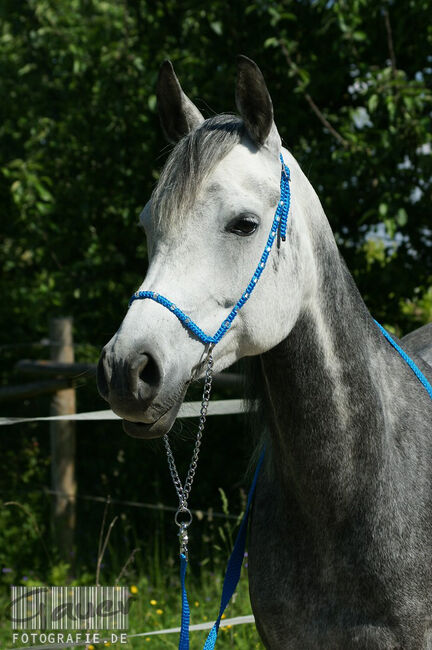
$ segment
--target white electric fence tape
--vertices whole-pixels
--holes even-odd
[[[231,618],[227,618],[221,621],[220,627],[232,626],[240,624],[255,623],[254,615],[249,615],[247,616],[242,616]],[[181,627],[172,628],[163,630],[159,630],[151,632],[128,635],[128,638],[156,635],[177,633],[180,632]],[[206,622],[204,623],[189,626],[190,631],[197,631],[211,629],[214,623],[212,622]]]
[[[11,417],[0,417],[0,426],[22,423],[45,421],[76,420],[76,421],[113,420],[122,419],[110,410],[104,410],[100,411],[96,411],[57,416],[27,418]],[[247,409],[243,400],[239,399],[234,399],[230,400],[219,400],[210,403],[208,408],[207,415],[228,415],[244,413]],[[199,417],[200,414],[201,402],[196,401],[183,403],[180,408],[177,418],[182,418]]]
[[[71,420],[81,421],[112,420],[122,419],[110,410],[106,410],[66,415],[30,418],[0,417],[0,426],[24,423],[46,421]],[[245,413],[247,409],[244,401],[240,399],[214,401],[209,404],[207,415],[227,415]],[[177,418],[199,417],[200,413],[201,402],[188,402],[181,405]],[[86,642],[66,644],[31,646],[27,645],[21,648],[14,648],[10,650],[46,650],[48,646],[50,650],[59,650],[76,646],[86,646]],[[250,624],[256,622],[253,615],[222,619],[220,627],[234,626],[241,624]],[[158,635],[180,633],[180,627],[132,634],[128,634],[126,638],[148,637]],[[190,631],[207,630],[213,628],[213,622],[206,622],[189,626]]]

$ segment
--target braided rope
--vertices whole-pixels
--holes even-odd
[[[387,340],[397,351],[403,359],[408,365],[425,388],[429,395],[432,400],[432,387],[430,383],[415,363],[406,353],[396,342],[380,323],[375,320],[376,324],[383,334]]]
[[[213,336],[207,334],[186,314],[169,299],[154,291],[138,291],[130,298],[129,307],[135,300],[144,299],[150,299],[160,304],[171,311],[202,343],[216,345],[226,333],[240,310],[250,297],[265,267],[274,242],[278,232],[282,241],[286,240],[287,221],[289,213],[291,197],[290,190],[290,170],[285,164],[281,153],[280,158],[282,166],[280,186],[281,190],[280,199],[277,206],[269,235],[265,247],[255,271],[248,285],[239,300]]]

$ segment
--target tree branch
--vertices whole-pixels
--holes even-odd
[[[317,106],[310,95],[307,93],[304,94],[306,100],[310,106],[313,111],[317,116],[322,123],[328,130],[338,141],[342,146],[347,147],[348,143],[336,130],[329,122]]]
[[[391,26],[389,16],[387,9],[384,9],[384,18],[387,36],[387,41],[392,70],[393,77],[395,77],[397,72],[395,52],[394,49],[393,38]]]
[[[304,97],[312,110],[323,125],[343,147],[348,147],[349,145],[348,141],[344,139],[342,135],[333,127],[316,104],[309,93],[304,92]],[[288,64],[298,77],[299,75],[297,67],[291,57],[286,46],[283,41],[279,40],[280,47]]]

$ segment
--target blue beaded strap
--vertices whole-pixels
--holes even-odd
[[[383,334],[389,343],[395,348],[402,358],[408,365],[425,388],[429,395],[432,400],[432,387],[430,383],[415,363],[397,343],[385,329],[382,325],[381,325],[375,320],[376,324]]]
[[[281,193],[267,241],[257,267],[249,283],[242,295],[230,313],[213,336],[208,335],[186,314],[169,299],[153,291],[137,291],[130,299],[129,306],[137,299],[150,299],[162,305],[168,309],[204,344],[217,344],[229,329],[239,311],[247,301],[252,293],[265,267],[278,231],[282,241],[286,241],[287,222],[290,206],[290,172],[280,153],[280,158],[282,166],[280,186]]]

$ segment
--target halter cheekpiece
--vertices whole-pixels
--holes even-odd
[[[147,290],[135,292],[130,299],[129,307],[135,300],[150,299],[160,304],[169,310],[204,344],[211,344],[216,345],[226,333],[240,310],[250,297],[265,267],[273,245],[278,233],[282,241],[286,241],[287,222],[290,206],[290,172],[280,153],[280,158],[282,167],[280,185],[280,199],[277,206],[269,235],[265,247],[255,271],[249,283],[236,304],[213,336],[206,334],[194,321],[169,299],[156,292]]]

